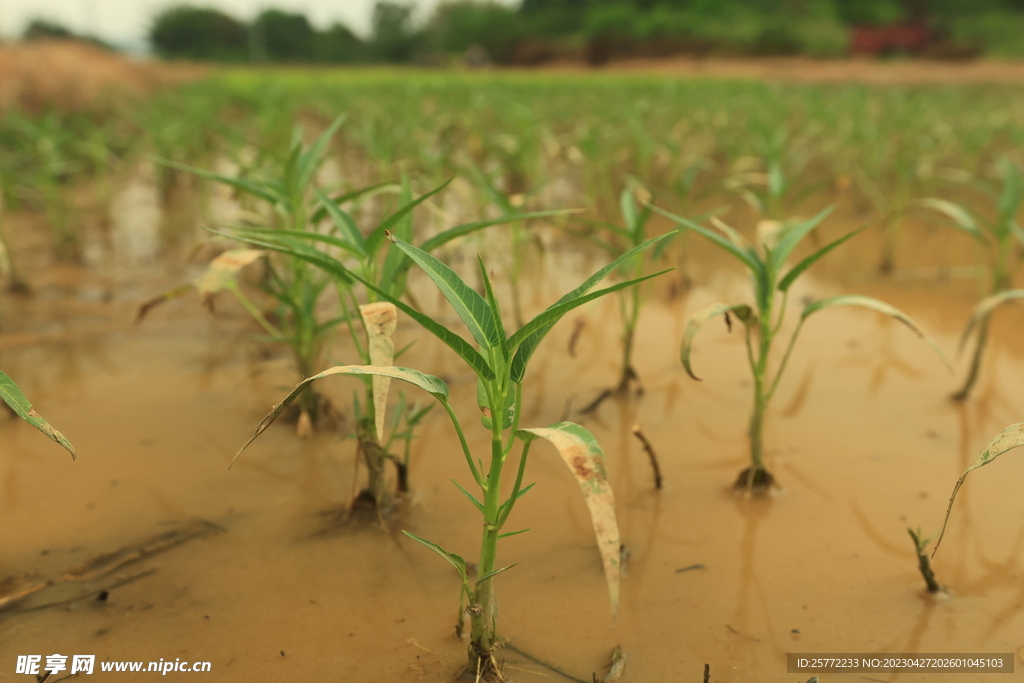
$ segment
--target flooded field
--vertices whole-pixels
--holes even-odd
[[[787,673],[787,653],[1008,653],[1024,667],[1024,514],[1012,487],[1024,468],[1016,450],[965,480],[932,567],[943,591],[928,593],[910,531],[920,531],[929,555],[955,483],[986,444],[1024,414],[1021,286],[1024,103],[1015,66],[778,62],[621,63],[607,73],[539,72],[225,70],[168,90],[171,75],[141,73],[130,99],[102,99],[124,65],[50,110],[51,91],[0,105],[0,367],[77,450],[77,461],[21,420],[0,411],[0,679],[14,678],[19,656],[95,655],[97,676],[144,681],[154,673],[103,670],[114,662],[209,663],[209,681],[452,681],[461,673],[492,582],[498,607],[496,660],[508,681],[802,683],[811,673]],[[324,401],[306,394],[228,467],[265,416],[301,378],[337,365],[374,365],[359,306],[398,300],[395,364],[437,376],[466,441],[438,405],[417,424],[407,452],[375,435],[373,386],[343,375],[316,382]],[[495,453],[491,406],[502,404],[499,435],[573,420],[601,443],[620,538],[593,521],[583,492],[608,497],[597,476],[541,439],[532,445],[521,485],[536,483],[503,521],[497,502],[513,495],[521,448],[498,449],[505,466],[500,488],[477,454]],[[671,269],[639,286],[567,310],[518,376],[509,335],[629,248],[648,249],[593,289]],[[752,461],[751,410],[765,383],[778,388],[765,412],[762,456],[776,483],[764,496],[732,485]],[[435,400],[409,383],[392,382],[386,436],[411,428],[398,407]],[[812,306],[845,294],[875,297],[903,313],[859,299],[812,313],[788,355],[786,344]],[[987,312],[962,352],[957,347],[980,300],[996,291],[1009,303]],[[820,681],[908,681],[910,673],[822,673]],[[967,401],[949,399],[966,382],[977,338],[987,340]],[[929,673],[929,682],[990,681],[996,673]],[[623,328],[638,309],[631,361],[624,373]],[[507,533],[494,558],[481,551],[481,530]],[[616,619],[609,607],[610,565],[622,574]],[[760,379],[753,344],[777,336]],[[672,214],[696,221],[670,243],[643,242],[682,226]],[[836,209],[801,239],[795,226],[830,206]],[[728,303],[694,336],[686,332],[716,302]],[[897,319],[905,313],[936,345],[939,355]],[[440,259],[401,260],[413,244]],[[449,551],[439,558],[404,531]],[[654,452],[664,485],[658,489],[647,447]],[[67,668],[45,680],[81,678]],[[457,314],[437,285],[464,305]],[[769,284],[755,294],[750,271]]]
[[[505,674],[514,681],[566,680],[522,652],[586,681],[604,676],[616,645],[628,655],[624,681],[700,680],[706,663],[715,682],[791,682],[802,675],[785,673],[787,652],[1012,652],[1024,666],[1021,501],[1012,494],[1024,463],[1012,455],[967,480],[934,567],[949,596],[927,594],[907,528],[939,529],[953,482],[986,441],[1023,414],[1021,312],[1011,308],[994,317],[989,352],[973,399],[960,405],[947,400],[964,373],[964,357],[951,375],[908,329],[873,312],[839,308],[808,321],[768,419],[765,456],[780,485],[771,497],[745,498],[729,488],[746,461],[751,382],[740,334],[715,321],[698,338],[692,359],[702,382],[688,378],[678,359],[688,315],[710,303],[749,299],[746,277],[713,247],[690,240],[688,291],[673,272],[646,288],[634,361],[646,393],[607,400],[588,416],[577,411],[617,380],[619,320],[614,297],[571,312],[546,340],[524,385],[524,424],[547,425],[568,416],[590,429],[604,446],[625,552],[621,607],[613,625],[587,510],[572,479],[550,445],[537,444],[526,477],[538,485],[516,508],[508,525],[531,530],[500,547],[500,565],[517,564],[498,580]],[[139,303],[202,270],[143,230],[121,239],[116,216],[87,266],[59,264],[44,255],[45,229],[29,214],[9,214],[5,233],[35,292],[29,297],[4,294],[0,362],[38,407],[77,446],[77,463],[18,419],[0,422],[3,596],[24,595],[0,611],[0,647],[8,664],[21,654],[95,654],[98,661],[210,661],[212,681],[262,681],[311,678],[345,681],[451,680],[465,662],[466,641],[455,637],[459,580],[452,568],[399,532],[404,529],[473,558],[480,527],[448,479],[469,483],[454,430],[439,410],[431,414],[411,447],[411,492],[382,529],[373,519],[337,524],[337,514],[354,492],[355,446],[341,428],[298,441],[292,424],[276,424],[228,470],[228,463],[265,413],[294,382],[290,361],[228,297],[222,296],[212,317],[188,297],[168,304],[133,326]],[[918,321],[951,357],[978,293],[976,281],[945,266],[962,263],[968,239],[914,222],[905,226],[892,275],[877,275],[880,233],[868,232],[823,262],[793,289],[794,301],[856,291],[889,301]],[[534,314],[608,259],[561,236],[529,255],[520,283],[525,312]],[[476,413],[474,382],[450,351],[407,319],[401,319],[395,345],[417,341],[402,363],[445,378],[456,414]],[[419,302],[460,327],[420,272],[409,283]],[[153,204],[143,185],[126,185],[117,206],[144,216]],[[655,491],[650,464],[631,429],[640,424],[660,460],[665,487]],[[321,383],[344,414],[357,381],[338,378]],[[468,241],[454,256],[500,261],[502,251]],[[821,680],[907,680],[910,674],[824,674]],[[473,419],[466,428],[471,449],[486,448],[487,434]],[[824,228],[829,237],[857,224],[842,210]],[[992,674],[932,674],[929,681],[986,681]],[[352,349],[340,342],[331,349],[332,364],[348,362]],[[677,245],[664,257],[671,266],[682,258]],[[121,673],[118,680],[145,680],[148,675]]]

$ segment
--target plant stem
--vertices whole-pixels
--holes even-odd
[[[964,384],[958,391],[951,396],[952,400],[959,402],[963,401],[967,398],[977,379],[979,373],[982,356],[987,343],[988,329],[990,317],[986,315],[980,324],[975,348],[969,372]]]
[[[470,670],[475,671],[487,670],[496,641],[496,628],[497,606],[490,575],[495,570],[497,540],[501,527],[499,521],[501,469],[504,463],[500,411],[494,411],[491,463],[484,491],[484,523],[478,574],[483,580],[477,579],[470,607],[471,621],[471,641],[468,653]],[[496,403],[504,411],[499,399]]]

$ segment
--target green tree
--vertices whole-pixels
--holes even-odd
[[[490,0],[479,2],[475,0],[450,0],[438,6],[431,18],[428,28],[433,48],[449,54],[461,54],[476,44],[484,48],[492,60],[505,63],[510,58],[516,43],[523,35],[518,16],[512,8]]]
[[[371,56],[375,61],[396,62],[407,62],[412,60],[419,47],[421,35],[414,31],[411,24],[413,5],[386,1],[379,1],[374,7],[372,19],[372,39],[370,47]]]
[[[155,17],[149,31],[149,38],[155,52],[164,58],[232,62],[246,61],[249,56],[249,37],[247,27],[236,19],[218,10],[187,5],[176,5],[165,10]]]
[[[289,13],[274,9],[270,9],[262,12],[253,23],[251,28],[253,42],[257,45],[262,58],[271,62],[312,62],[316,57],[315,31],[305,15],[298,13]]]
[[[329,63],[347,63],[363,61],[367,56],[367,48],[364,42],[346,26],[340,23],[336,23],[326,30],[317,34],[315,38],[316,55],[318,60]]]

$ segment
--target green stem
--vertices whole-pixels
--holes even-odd
[[[441,401],[455,428],[459,438],[461,446],[475,481],[482,489],[486,489],[486,484],[474,462],[462,429],[454,412],[447,401]]]
[[[963,401],[967,398],[977,379],[980,369],[982,356],[987,343],[988,330],[990,317],[985,315],[979,326],[976,344],[969,372],[967,377],[962,387],[950,397],[955,401]]]
[[[232,280],[226,287],[236,298],[245,309],[260,325],[269,334],[278,341],[285,339],[280,330],[268,321],[262,313],[242,291],[236,281]]]

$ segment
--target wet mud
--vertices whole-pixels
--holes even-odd
[[[618,619],[613,625],[588,513],[577,485],[550,445],[535,445],[526,478],[538,485],[515,507],[508,529],[531,529],[499,545],[499,564],[518,564],[496,579],[502,633],[516,649],[503,650],[505,672],[515,682],[564,680],[516,651],[520,650],[587,681],[606,675],[616,645],[629,655],[623,681],[700,681],[706,662],[715,683],[791,682],[802,676],[786,673],[786,652],[1015,652],[1017,667],[1024,666],[1024,516],[1015,483],[1024,475],[1024,458],[1009,455],[969,477],[932,568],[951,596],[939,600],[927,593],[907,527],[938,531],[954,481],[986,441],[1024,414],[1024,310],[1010,306],[994,315],[989,352],[974,398],[961,405],[947,400],[966,368],[962,358],[953,374],[905,327],[869,311],[831,309],[807,323],[768,417],[765,458],[778,483],[772,495],[748,500],[730,488],[747,461],[746,433],[752,390],[741,336],[712,323],[699,335],[692,359],[702,381],[689,379],[679,363],[679,345],[688,315],[713,302],[748,298],[745,276],[713,249],[690,239],[689,275],[697,286],[684,291],[671,273],[647,290],[634,362],[645,393],[611,397],[585,416],[577,411],[614,384],[619,373],[618,308],[612,298],[586,306],[554,328],[525,379],[523,426],[548,426],[568,415],[592,430],[604,447],[627,560]],[[466,642],[455,637],[460,580],[449,565],[399,532],[405,529],[473,559],[481,534],[474,510],[449,480],[470,483],[454,431],[441,410],[429,416],[412,448],[408,498],[382,528],[374,521],[338,525],[333,515],[357,489],[351,421],[302,441],[286,423],[275,425],[228,470],[228,464],[262,418],[296,381],[285,352],[257,340],[259,329],[225,297],[212,317],[188,297],[165,304],[139,327],[131,324],[138,304],[191,273],[177,254],[155,258],[147,236],[144,259],[117,258],[117,267],[81,268],[41,261],[29,269],[35,295],[1,297],[0,365],[78,450],[78,462],[18,420],[0,419],[0,576],[26,587],[172,531],[213,524],[217,529],[113,567],[88,593],[39,609],[0,608],[0,652],[7,677],[18,654],[96,654],[98,660],[211,661],[210,681],[451,681],[465,661]],[[877,275],[878,235],[866,233],[823,261],[793,289],[792,301],[847,292],[878,296],[915,317],[951,358],[979,289],[971,277],[948,277],[947,264],[970,266],[966,239],[909,225],[891,277]],[[450,352],[407,320],[400,320],[395,347],[418,341],[401,362],[445,378],[473,449],[486,449],[488,435],[476,422],[475,382]],[[520,286],[528,315],[577,284],[600,258],[558,238],[546,252],[529,259]],[[347,409],[356,380],[340,378],[320,383],[335,405]],[[656,491],[649,457],[633,430],[638,424],[658,458],[664,487]],[[422,305],[442,311],[425,278],[412,277],[413,290]],[[989,680],[985,674],[928,674],[937,683]],[[14,247],[31,264],[32,231],[25,231]],[[350,349],[339,340],[331,360],[350,363]],[[910,674],[870,674],[872,681],[911,680]],[[148,680],[153,674],[119,673],[118,681]],[[859,675],[823,675],[822,681],[857,680]],[[134,243],[115,242],[121,256]],[[795,305],[784,329],[796,325]]]

